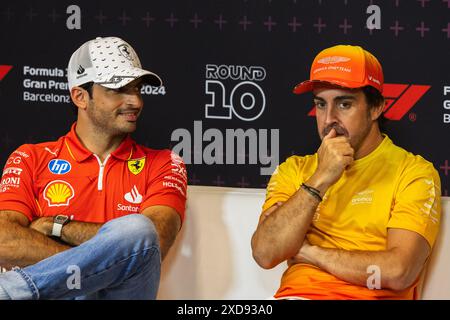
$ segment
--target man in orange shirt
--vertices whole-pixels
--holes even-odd
[[[74,52],[68,64],[68,78],[70,94],[77,111],[77,119],[69,133],[56,141],[32,145],[23,145],[13,152],[7,161],[0,184],[0,266],[13,269],[0,275],[0,299],[155,299],[158,291],[161,261],[173,243],[184,219],[187,181],[186,169],[180,157],[169,150],[155,150],[136,144],[129,135],[135,131],[137,120],[143,108],[143,102],[140,91],[143,83],[159,86],[163,83],[156,74],[142,69],[138,56],[132,47],[120,38],[108,37],[88,41]]]
[[[266,199],[258,225],[252,239],[253,257],[262,268],[271,268],[284,261],[288,261],[288,268],[283,275],[275,298],[297,297],[311,299],[417,299],[417,285],[438,233],[440,218],[440,181],[438,173],[430,162],[395,145],[388,136],[380,131],[378,121],[384,109],[382,68],[377,59],[362,47],[338,45],[324,50],[317,55],[311,67],[310,78],[295,87],[294,92],[298,94],[312,91],[318,130],[322,143],[314,155],[290,157],[275,170],[268,185]]]

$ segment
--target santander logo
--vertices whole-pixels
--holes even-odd
[[[135,204],[139,204],[142,202],[143,198],[143,197],[139,192],[136,186],[134,185],[131,191],[125,194],[124,196],[125,200],[131,203]]]

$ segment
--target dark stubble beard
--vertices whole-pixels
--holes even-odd
[[[370,131],[371,127],[370,110],[367,114],[367,119],[366,117],[367,122],[365,126],[364,130],[357,135],[352,138],[349,137],[349,134],[347,130],[343,127],[337,123],[333,123],[328,126],[322,130],[322,137],[324,137],[334,128],[337,136],[343,136],[347,137],[352,148],[354,149],[355,153],[357,152],[368,135]]]
[[[106,115],[99,110],[91,100],[88,107],[87,111],[89,118],[93,125],[95,131],[102,135],[117,136],[124,136],[134,131],[136,129],[129,130],[124,129],[126,128],[116,128],[111,125],[115,120],[119,113],[121,112],[120,109],[115,112],[114,115],[109,115],[111,114]]]

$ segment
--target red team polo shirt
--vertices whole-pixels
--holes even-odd
[[[68,134],[53,142],[23,145],[11,154],[4,169],[0,186],[0,210],[12,210],[20,212],[27,216],[30,221],[38,217],[51,216],[62,214],[71,216],[72,220],[95,223],[102,223],[128,214],[139,213],[149,206],[162,205],[171,207],[177,211],[183,222],[185,209],[187,181],[186,169],[181,158],[169,150],[155,150],[139,145],[128,136],[113,153],[108,156],[102,164],[98,157],[83,146],[75,133],[76,122]]]

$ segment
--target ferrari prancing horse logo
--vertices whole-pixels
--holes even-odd
[[[140,173],[143,169],[145,165],[145,156],[144,158],[129,160],[128,161],[128,168],[130,172],[136,175]]]

